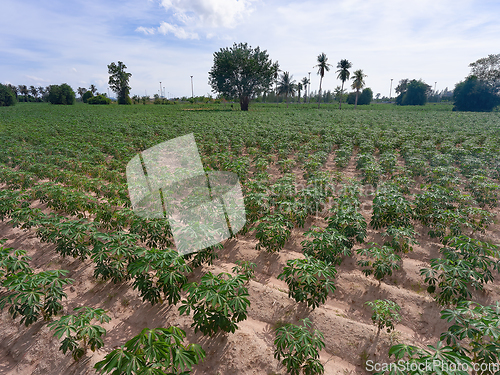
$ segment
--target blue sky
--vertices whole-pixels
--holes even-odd
[[[0,25],[0,82],[41,86],[66,82],[75,89],[95,84],[100,92],[108,92],[107,64],[123,60],[131,74],[131,94],[152,95],[159,92],[160,82],[170,96],[191,96],[190,76],[193,75],[194,95],[212,94],[208,81],[208,73],[213,63],[213,53],[234,43],[246,42],[251,46],[267,50],[271,59],[299,80],[311,73],[312,90],[318,90],[319,78],[314,67],[318,55],[324,51],[333,67],[324,77],[323,88],[332,90],[341,83],[336,77],[336,65],[343,58],[353,63],[352,70],[361,69],[367,74],[366,83],[376,93],[388,96],[392,77],[393,89],[401,78],[421,79],[439,90],[452,87],[469,73],[469,63],[487,55],[499,53],[500,27],[500,1],[434,0],[335,0],[331,1],[193,0],[112,0],[101,2],[84,0],[1,0],[2,18]]]

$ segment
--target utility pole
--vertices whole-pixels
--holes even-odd
[[[191,74],[190,78],[191,76],[191,82],[192,94],[192,98],[194,98],[193,82],[193,77]]]
[[[391,95],[392,93],[392,87],[393,79],[391,79],[390,92],[389,101],[392,97]]]
[[[160,92],[159,93],[161,98],[162,94],[162,84],[160,80]]]

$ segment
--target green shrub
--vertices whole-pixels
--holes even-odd
[[[0,106],[8,106],[15,105],[16,101],[16,97],[15,95],[9,87],[2,84],[0,84]]]
[[[53,85],[49,86],[49,90],[48,101],[53,104],[59,104],[70,105],[74,104],[75,100],[75,93],[71,87],[65,83],[60,85]]]
[[[83,94],[82,99],[83,103],[87,103],[88,100],[93,97],[93,95],[92,91],[88,90],[90,91],[87,91]]]
[[[89,104],[104,104],[108,105],[111,103],[111,99],[107,98],[105,95],[101,94],[98,95],[92,97],[87,100],[88,105]]]
[[[456,84],[453,94],[454,104],[453,111],[476,111],[481,112],[492,111],[493,108],[500,104],[500,96],[496,94],[490,86],[474,77],[469,77],[467,80]]]
[[[193,366],[205,358],[206,354],[199,344],[195,344],[183,345],[182,343],[186,335],[184,331],[174,326],[167,328],[143,329],[140,334],[130,340],[124,345],[108,354],[103,360],[97,363],[94,367],[100,374],[107,373],[111,373],[115,375],[122,374],[177,374],[188,375]]]
[[[371,308],[373,313],[371,317],[374,324],[377,325],[378,331],[382,329],[387,328],[387,333],[389,333],[395,329],[394,324],[400,321],[402,319],[398,313],[401,307],[394,302],[389,300],[375,300],[373,301],[367,301],[365,304]]]
[[[314,330],[313,334],[308,329],[312,324],[308,317],[302,320],[304,326],[299,326],[292,324],[287,324],[276,330],[276,338],[274,342],[276,347],[274,357],[279,360],[283,357],[282,364],[286,366],[288,373],[292,375],[299,375],[302,373],[309,375],[315,375],[324,374],[324,368],[319,359],[319,351],[325,347],[324,338],[323,334],[318,330]]]

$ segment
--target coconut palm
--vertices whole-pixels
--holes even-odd
[[[36,101],[38,94],[38,90],[35,86],[31,85],[29,88],[29,91],[31,94],[35,99]]]
[[[28,94],[28,89],[26,85],[19,85],[18,88],[20,94],[23,95],[24,95],[24,102],[28,101],[27,100]]]
[[[364,78],[368,76],[367,75],[366,76],[360,68],[353,73],[353,78],[352,76],[353,82],[351,86],[351,88],[356,90],[355,105],[355,109],[357,106],[357,104],[360,90],[365,86],[365,83]]]
[[[80,97],[83,101],[83,96],[85,93],[86,91],[87,93],[87,89],[82,87],[78,87],[77,92],[80,96]]]
[[[299,82],[296,87],[297,87],[298,95],[298,103],[300,104],[301,91],[303,88],[303,86],[301,82]]]
[[[338,71],[337,69],[338,76],[336,77],[342,81],[342,85],[341,89],[343,93],[343,88],[345,81],[349,79],[350,75],[349,69],[352,67],[352,63],[350,62],[346,59],[342,59],[337,65]],[[339,105],[339,109],[341,109],[341,100],[340,98]]]
[[[279,64],[277,60],[273,65],[274,73],[275,88],[276,98],[276,103],[278,107],[278,82],[279,72],[282,70],[279,68]]]
[[[290,75],[289,72],[285,71],[281,76],[279,79],[278,86],[277,85],[278,90],[278,94],[284,94],[287,105],[287,109],[288,107],[288,95],[292,96],[295,94],[296,88],[296,84],[294,80],[293,79],[293,75]]]
[[[327,63],[328,59],[325,53],[320,53],[322,54],[318,55],[317,60],[318,64],[314,67],[318,67],[318,73],[316,74],[320,75],[320,83],[318,97],[318,109],[320,106],[321,96],[321,92],[322,80],[326,71],[329,71],[330,69],[331,64]]]
[[[91,84],[89,88],[89,91],[93,92],[92,93],[92,95],[95,95],[97,91],[97,89],[94,84]]]
[[[304,103],[306,103],[307,95],[307,89],[310,82],[310,80],[306,77],[304,77],[301,82],[304,88],[305,93],[304,96]]]

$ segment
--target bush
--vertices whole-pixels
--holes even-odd
[[[490,86],[474,77],[469,77],[467,80],[456,84],[453,94],[454,104],[453,111],[476,111],[481,112],[492,111],[493,108],[500,104],[500,96],[496,95]]]
[[[361,92],[359,93],[357,105],[369,105],[373,99],[373,93],[371,89],[370,88],[366,88]],[[352,92],[348,94],[347,103],[349,104],[355,105],[356,92]]]
[[[101,361],[96,363],[94,367],[99,374],[107,373],[120,374],[189,374],[192,367],[205,358],[205,351],[197,344],[192,344],[184,345],[183,342],[186,335],[183,330],[174,326],[167,328],[161,328],[151,329],[145,328],[136,336],[130,340],[123,346],[112,351]]]
[[[101,94],[92,97],[87,100],[88,105],[89,104],[105,104],[109,105],[111,103],[111,99],[108,98],[102,94]]]
[[[399,93],[398,97],[396,99],[396,105],[424,105],[427,101],[427,94],[430,93],[431,87],[421,80],[416,80],[414,79],[410,81],[405,80],[401,80],[406,82],[401,83],[396,89]]]
[[[282,362],[286,366],[288,374],[295,375],[299,375],[301,372],[309,375],[324,374],[324,368],[319,359],[319,351],[325,347],[324,338],[323,334],[318,330],[314,330],[313,334],[308,329],[312,324],[308,318],[305,318],[302,325],[287,324],[276,330],[276,338],[274,342],[276,347],[274,357]]]
[[[2,84],[0,84],[0,106],[8,106],[15,105],[16,101],[16,98],[14,94],[10,88]]]
[[[87,103],[88,100],[93,97],[93,93],[91,91],[87,91],[83,94],[82,99],[83,103]]]
[[[62,104],[66,105],[67,104],[72,105],[75,101],[75,93],[71,87],[65,83],[61,85],[53,85],[49,86],[49,94],[48,99],[50,103],[55,104]]]

